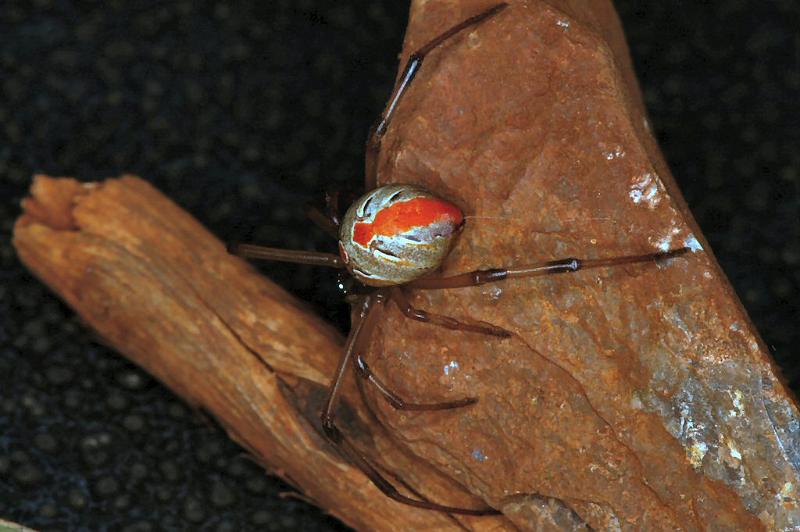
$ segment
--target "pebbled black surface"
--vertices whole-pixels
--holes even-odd
[[[390,91],[408,9],[405,2],[331,2],[327,0],[214,2],[112,1],[90,7],[74,1],[5,1],[0,12],[0,389],[0,516],[43,530],[334,530],[344,527],[298,499],[279,497],[291,488],[261,472],[216,426],[192,411],[137,368],[95,342],[70,311],[21,267],[7,238],[34,171],[94,180],[129,172],[146,177],[224,239],[250,240],[292,248],[331,249],[324,235],[309,230],[300,207],[327,186],[354,188],[361,184],[363,139]],[[800,338],[800,110],[800,5],[795,0],[703,2],[618,2],[654,126],[673,171],[718,258],[795,389],[800,381],[800,364],[794,358]],[[345,329],[347,315],[328,272],[289,265],[272,268],[272,277]]]

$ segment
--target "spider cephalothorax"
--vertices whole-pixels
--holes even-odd
[[[393,184],[378,188],[364,195],[354,202],[343,217],[339,232],[339,244],[340,254],[351,274],[364,284],[371,286],[387,286],[407,283],[438,269],[451,248],[454,240],[463,225],[464,218],[460,209],[452,203],[442,199],[420,187],[412,185]]]

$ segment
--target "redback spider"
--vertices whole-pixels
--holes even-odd
[[[652,263],[686,253],[690,248],[680,248],[662,252],[594,259],[567,258],[509,267],[473,271],[445,277],[435,275],[464,226],[465,220],[461,210],[455,205],[418,186],[406,184],[392,184],[377,188],[376,161],[383,136],[397,107],[427,55],[448,39],[496,15],[509,6],[502,3],[459,23],[435,38],[411,55],[391,96],[387,108],[368,137],[365,160],[367,193],[354,201],[341,219],[338,215],[339,194],[327,195],[327,214],[315,209],[309,209],[309,217],[326,232],[338,239],[339,254],[279,249],[247,244],[232,244],[231,252],[247,258],[293,262],[344,269],[363,287],[372,287],[371,291],[349,296],[349,300],[357,311],[329,392],[321,417],[323,430],[328,439],[386,495],[408,505],[442,512],[472,515],[487,515],[500,513],[492,508],[470,509],[453,507],[402,495],[345,437],[335,424],[335,410],[342,382],[349,363],[363,380],[373,386],[392,407],[412,411],[429,411],[459,408],[474,404],[479,399],[470,397],[437,403],[409,403],[388,388],[371,370],[362,355],[379,314],[375,310],[391,301],[409,318],[451,329],[472,332],[502,338],[511,336],[511,331],[483,322],[463,322],[448,316],[427,312],[410,305],[408,291],[412,289],[450,289],[474,286],[516,278],[540,276],[637,263]]]

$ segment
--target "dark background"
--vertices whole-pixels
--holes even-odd
[[[294,497],[280,498],[290,487],[263,474],[215,425],[189,409],[140,370],[94,341],[71,312],[22,268],[9,243],[10,231],[34,171],[96,180],[126,172],[140,174],[177,201],[222,238],[307,249],[332,249],[323,235],[310,231],[300,208],[330,184],[351,189],[362,184],[362,148],[367,128],[382,108],[394,77],[407,11],[406,2],[257,1],[239,2],[105,2],[103,7],[86,7],[80,2],[27,0],[0,4],[0,340],[0,516],[45,530],[291,530],[336,529],[342,525]],[[618,2],[653,125],[677,180],[727,274],[794,388],[800,383],[800,365],[794,356],[798,345],[800,236],[800,4],[795,0],[629,2]],[[270,276],[346,330],[346,312],[326,270],[273,265]]]

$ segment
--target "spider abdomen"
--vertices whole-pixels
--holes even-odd
[[[374,190],[357,199],[344,216],[340,229],[339,240],[340,253],[349,271],[362,283],[372,286],[386,286],[406,283],[437,269],[441,265],[464,222],[462,211],[451,202],[441,199],[424,189],[411,185],[387,185]]]

